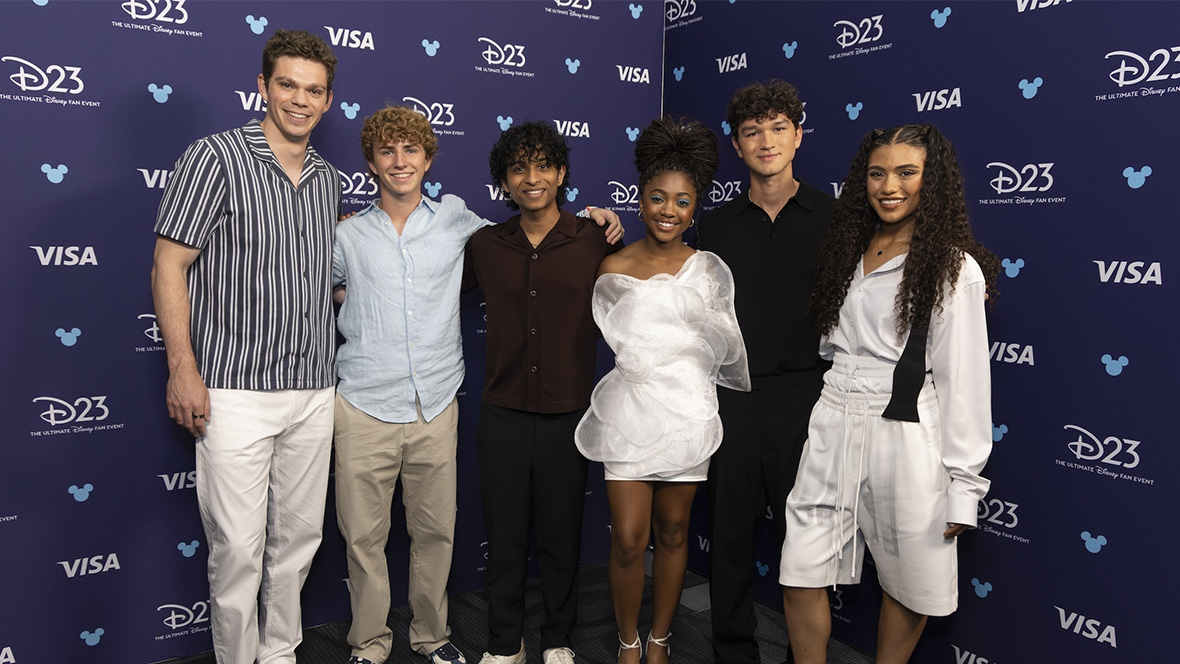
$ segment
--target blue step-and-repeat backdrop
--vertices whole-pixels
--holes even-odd
[[[312,144],[342,172],[346,211],[358,210],[377,194],[358,147],[362,119],[389,102],[411,106],[430,118],[441,146],[423,186],[429,195],[457,194],[483,216],[501,221],[511,214],[488,174],[487,154],[503,128],[528,120],[552,120],[571,145],[571,206],[617,206],[638,237],[637,205],[615,193],[634,183],[633,135],[660,112],[663,23],[661,5],[563,0],[540,2],[218,2],[173,0],[27,1],[0,4],[0,179],[3,225],[0,266],[3,276],[3,402],[10,405],[0,442],[0,662],[151,662],[210,649],[206,544],[196,508],[193,439],[168,419],[164,406],[165,358],[154,316],[149,283],[155,214],[166,182],[185,146],[202,136],[244,124],[265,112],[256,84],[263,44],[279,28],[306,29],[328,41],[339,59],[332,107],[312,136]],[[485,554],[473,426],[483,379],[483,318],[478,291],[465,299],[463,329],[470,371],[462,391],[459,516],[451,590],[459,593],[482,587]],[[349,618],[344,552],[330,500],[324,540],[304,593],[304,622],[310,626]],[[589,482],[584,560],[606,560],[608,516],[600,467]],[[395,603],[404,605],[408,559],[405,530],[395,526],[389,547]],[[404,523],[398,497],[393,523]]]
[[[558,0],[506,2],[246,2],[179,0],[13,0],[0,4],[0,251],[3,400],[9,412],[0,436],[0,664],[152,662],[209,649],[205,540],[196,510],[192,439],[168,419],[162,402],[166,369],[148,284],[156,206],[177,157],[196,138],[242,124],[265,111],[255,84],[264,40],[280,27],[321,34],[340,58],[333,105],[311,141],[343,173],[346,210],[357,210],[377,193],[358,150],[361,120],[387,102],[411,105],[432,120],[441,148],[424,186],[431,197],[451,192],[494,221],[510,214],[487,173],[486,153],[503,128],[532,118],[555,122],[571,146],[572,207],[594,204],[619,210],[633,240],[642,233],[632,157],[633,137],[662,110],[705,120],[722,137],[722,165],[705,205],[717,206],[745,187],[745,169],[729,148],[724,107],[734,88],[776,76],[795,83],[808,106],[796,174],[835,195],[860,137],[870,128],[914,121],[937,123],[958,146],[976,231],[1004,261],[1000,298],[991,316],[994,430],[990,493],[979,508],[980,528],[961,541],[960,610],[931,623],[914,662],[1166,662],[1174,640],[1164,637],[1178,613],[1168,553],[1177,540],[1167,520],[1177,502],[1175,439],[1165,421],[1170,371],[1180,366],[1166,331],[1179,323],[1168,258],[1180,235],[1165,197],[1176,188],[1180,141],[1180,6],[1173,3],[1000,0],[993,2],[783,2]],[[483,371],[483,320],[478,291],[464,298],[463,328],[469,375],[461,393],[459,522],[451,588],[456,593],[481,587],[484,555],[473,432]],[[324,541],[303,595],[306,625],[348,618],[343,550],[330,501]],[[832,594],[835,636],[872,651],[879,594],[872,583]],[[591,468],[583,562],[606,559],[608,517],[599,469]],[[758,599],[778,606],[777,555],[768,527],[760,531]],[[395,526],[389,548],[396,603],[404,603],[407,539]],[[698,504],[692,530],[692,567],[708,573],[706,516]]]
[[[1174,198],[1180,178],[1180,4],[1168,2],[1101,2],[1038,0],[979,2],[712,2],[668,0],[665,81],[666,112],[693,115],[725,135],[725,103],[734,90],[750,81],[779,77],[796,85],[805,104],[804,137],[794,162],[797,176],[836,196],[861,138],[869,129],[911,122],[934,123],[955,143],[963,169],[969,208],[977,234],[1002,260],[998,299],[989,320],[993,386],[993,453],[984,473],[993,483],[978,511],[979,529],[960,538],[960,610],[948,619],[932,619],[912,661],[965,664],[1048,662],[1172,662],[1175,639],[1168,635],[1180,612],[1170,561],[1178,539],[1167,522],[1177,502],[1177,437],[1168,414],[1178,393],[1171,378],[1180,363],[1171,335],[1180,321],[1171,254],[1180,241]],[[834,635],[870,652],[874,649],[879,589],[871,582],[831,594]],[[758,597],[770,604],[782,602],[776,576],[778,556],[769,526],[760,533]],[[746,168],[728,148],[708,202],[719,205],[745,186]],[[694,566],[706,567],[707,521],[698,513]]]

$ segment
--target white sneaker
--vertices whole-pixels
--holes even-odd
[[[544,664],[574,664],[574,653],[570,648],[561,647],[548,649],[543,652],[543,660]]]
[[[523,638],[519,652],[513,655],[494,655],[488,652],[484,652],[479,664],[525,664],[526,660],[525,644]]]

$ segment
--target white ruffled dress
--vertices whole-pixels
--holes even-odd
[[[575,432],[576,447],[589,459],[604,462],[607,480],[676,481],[705,481],[709,460],[722,441],[722,425],[718,412],[716,384],[745,392],[751,388],[745,348],[734,310],[734,286],[731,271],[717,255],[701,250],[688,258],[676,275],[661,274],[645,280],[615,273],[603,274],[595,283],[592,305],[594,319],[616,356],[616,366],[594,388],[590,406]]]

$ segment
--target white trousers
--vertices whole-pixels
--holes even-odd
[[[213,643],[218,664],[295,664],[295,648],[301,641],[300,592],[322,537],[333,424],[333,387],[320,389],[265,391],[209,389],[211,409],[205,435],[196,441],[197,496],[209,550],[208,569]]]

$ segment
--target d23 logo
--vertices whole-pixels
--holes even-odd
[[[52,426],[58,426],[75,422],[101,421],[106,419],[109,415],[109,410],[104,403],[107,395],[98,395],[87,397],[78,397],[73,403],[53,397],[41,396],[33,399],[33,403],[45,402],[47,409],[39,414],[43,420]]]
[[[1047,163],[1027,164],[1019,168],[1014,167],[1003,162],[989,162],[987,168],[998,168],[996,176],[990,180],[991,187],[999,194],[1004,194],[1016,192],[1043,192],[1048,190],[1054,185],[1054,179],[1051,173],[1054,163]]]
[[[1140,464],[1140,457],[1136,450],[1142,441],[1110,436],[1101,439],[1080,426],[1070,424],[1063,427],[1067,430],[1078,431],[1077,439],[1066,444],[1077,460],[1094,461],[1131,470]]]
[[[425,117],[432,125],[451,126],[455,123],[455,117],[453,113],[453,104],[447,103],[427,103],[416,98],[407,96],[402,101],[411,104],[412,109]]]
[[[342,187],[342,195],[355,194],[359,196],[369,196],[376,195],[378,191],[378,183],[367,173],[355,172],[350,175],[340,171],[340,176]]]
[[[608,185],[614,187],[614,191],[610,194],[612,201],[616,204],[639,204],[639,189],[638,185],[625,185],[616,181],[609,181]]]
[[[708,193],[709,202],[716,203],[731,201],[741,190],[741,181],[732,181],[720,182],[713,179],[712,186]]]
[[[209,621],[209,609],[207,601],[198,601],[190,607],[174,604],[167,604],[157,607],[157,611],[168,611],[162,622],[174,630]]]
[[[977,518],[982,521],[1006,528],[1015,528],[1019,522],[1016,512],[1020,505],[994,498],[979,500],[977,511]]]
[[[127,0],[120,5],[126,13],[133,19],[140,20],[154,20],[160,22],[172,22],[178,24],[185,24],[190,16],[184,7],[186,0]]]
[[[837,43],[843,48],[859,44],[869,43],[879,40],[883,35],[883,28],[881,24],[882,15],[875,15],[856,22],[841,20],[832,25],[841,29],[836,38]]]
[[[555,4],[560,7],[569,7],[573,9],[590,10],[594,0],[555,0]]]
[[[155,314],[145,314],[147,313],[138,315],[136,319],[150,321],[150,326],[143,331],[147,337],[157,343],[162,342],[162,336],[157,322],[157,318]]]
[[[1144,81],[1152,82],[1180,78],[1180,72],[1170,74],[1163,72],[1171,63],[1180,63],[1180,46],[1173,46],[1168,48],[1160,48],[1153,51],[1146,59],[1134,52],[1120,50],[1107,53],[1105,59],[1118,58],[1118,66],[1109,73],[1108,77],[1120,87],[1135,85]]]
[[[12,62],[18,66],[16,73],[10,75],[9,79],[19,88],[23,91],[41,91],[70,94],[80,94],[84,88],[84,83],[80,77],[81,68],[72,66],[50,65],[44,69],[22,58],[15,56],[3,56],[0,60],[4,62]]]
[[[489,65],[503,65],[515,67],[522,67],[526,64],[525,49],[523,45],[510,44],[500,45],[496,42],[486,37],[481,37],[476,41],[486,44],[486,48],[481,54]]]
[[[697,8],[695,0],[665,0],[664,4],[666,20],[673,21],[694,15]]]

